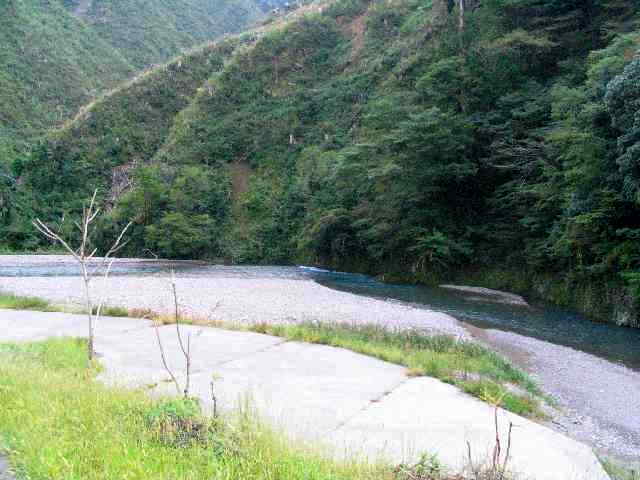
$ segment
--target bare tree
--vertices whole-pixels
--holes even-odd
[[[91,289],[91,281],[101,269],[103,279],[108,279],[114,260],[114,255],[128,243],[122,239],[132,223],[130,222],[123,228],[115,241],[110,248],[97,264],[91,267],[94,259],[96,259],[97,248],[92,248],[90,239],[94,221],[98,216],[101,210],[96,205],[97,190],[94,190],[89,205],[84,207],[80,223],[74,222],[80,233],[79,244],[77,248],[70,247],[70,241],[63,238],[61,230],[61,226],[56,228],[51,227],[38,218],[32,222],[36,229],[46,237],[59,244],[72,255],[80,267],[84,285],[85,303],[88,320],[88,352],[89,360],[93,360],[95,352],[94,345],[96,324],[100,317],[102,308],[104,304],[104,296],[96,305],[93,300]]]
[[[159,326],[159,322],[154,321],[154,326],[162,363],[164,368],[169,375],[173,384],[174,384],[179,395],[184,395],[185,398],[189,397],[190,389],[192,359],[191,350],[191,343],[192,335],[190,332],[186,338],[186,342],[184,341],[181,329],[181,319],[179,311],[179,307],[175,276],[175,272],[171,271],[171,287],[174,305],[174,318],[177,338],[179,346],[185,362],[185,383],[183,388],[168,364],[166,357],[164,347],[160,335]],[[201,334],[200,330],[197,335]]]

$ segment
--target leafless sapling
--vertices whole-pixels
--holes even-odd
[[[84,286],[85,306],[87,311],[88,327],[88,352],[89,360],[93,360],[95,353],[94,345],[95,341],[95,328],[100,317],[102,308],[104,304],[104,295],[96,305],[91,293],[91,281],[101,269],[104,281],[108,278],[114,261],[114,255],[126,245],[127,241],[122,240],[132,223],[130,222],[121,230],[119,235],[106,253],[97,264],[92,267],[93,262],[96,258],[97,248],[92,248],[91,237],[95,221],[101,211],[96,205],[97,190],[94,191],[89,204],[84,206],[80,222],[74,222],[78,229],[80,237],[76,249],[71,246],[72,241],[77,239],[67,240],[63,237],[61,225],[57,227],[51,227],[44,222],[40,218],[36,218],[32,223],[39,232],[49,239],[59,244],[72,255],[80,267]]]

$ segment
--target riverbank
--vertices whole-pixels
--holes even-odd
[[[593,446],[601,455],[610,456],[636,470],[640,467],[640,404],[635,400],[640,398],[640,372],[607,361],[584,352],[517,334],[493,329],[483,329],[467,325],[473,337],[482,344],[494,349],[504,355],[535,378],[546,392],[550,393],[558,408],[554,410],[551,423],[554,428]]]
[[[225,268],[220,271],[205,267],[197,271],[178,271],[178,295],[184,308],[183,313],[214,322],[223,320],[248,325],[269,324],[273,325],[315,322],[332,323],[339,321],[356,325],[371,324],[383,325],[393,329],[423,328],[433,333],[445,333],[464,339],[472,338],[471,328],[448,315],[405,303],[369,298],[323,287],[305,277],[279,279],[280,267],[261,267],[243,272],[244,278]],[[592,355],[554,344],[550,340],[532,344],[531,349],[547,353],[536,356],[536,363],[525,361],[532,356],[525,351],[509,348],[509,341],[486,344],[504,354],[511,357],[518,365],[527,369],[539,382],[544,390],[557,399],[563,410],[571,414],[554,416],[553,428],[589,443],[604,453],[610,453],[619,458],[628,459],[633,453],[640,431],[624,432],[621,436],[617,430],[625,428],[624,416],[640,418],[639,406],[628,403],[635,391],[633,385],[640,385],[640,373],[601,359],[591,362]],[[167,275],[150,273],[145,276],[119,276],[111,278],[102,289],[100,280],[94,285],[107,296],[107,304],[171,313],[174,307]],[[25,295],[37,295],[72,306],[82,302],[82,289],[78,278],[70,277],[0,277],[0,289],[10,290]],[[566,357],[571,359],[572,368],[558,369]],[[616,382],[602,387],[600,379],[615,378]],[[578,400],[573,406],[562,401],[573,397]],[[603,431],[600,425],[613,430],[613,436]],[[618,418],[611,421],[612,409],[617,412]],[[515,342],[528,336],[512,336]],[[589,365],[589,370],[581,370],[581,365]],[[20,257],[20,262],[31,261],[26,257]],[[367,279],[355,278],[356,283]]]
[[[477,267],[448,272],[446,276],[432,274],[426,275],[413,272],[381,269],[384,273],[368,268],[356,270],[366,272],[385,282],[396,283],[431,285],[445,283],[452,283],[507,292],[521,296],[530,301],[542,301],[578,312],[593,321],[640,329],[640,296],[620,278],[612,276],[592,277],[566,273],[562,274],[530,272],[519,270]]]
[[[182,314],[207,320],[249,325],[263,323],[336,323],[380,325],[395,329],[418,328],[432,333],[453,335],[458,338],[470,338],[467,330],[454,318],[444,314],[397,303],[392,303],[328,289],[310,280],[299,280],[268,278],[255,278],[251,279],[194,277],[177,274],[176,287]],[[160,274],[148,276],[121,276],[94,280],[94,298],[103,298],[108,306],[173,314],[174,304],[169,276]],[[84,302],[82,280],[78,277],[0,277],[0,290],[23,296],[38,296],[60,305],[72,307],[82,306]]]

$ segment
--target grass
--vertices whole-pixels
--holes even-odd
[[[12,294],[0,293],[0,309],[23,310],[50,312],[62,312],[78,314],[81,313],[86,313],[86,309],[80,307],[76,308],[72,307],[67,307],[54,304],[43,298],[28,296],[21,296]],[[123,307],[106,305],[102,307],[101,316],[110,317],[130,317],[130,311]]]
[[[603,467],[612,480],[640,480],[640,467],[633,469],[629,467],[623,466],[609,459],[600,459]]]
[[[110,317],[129,317],[129,310],[123,307],[115,306],[103,306],[101,312],[101,316]]]
[[[43,311],[48,312],[59,311],[61,310],[46,300],[37,297],[17,296],[18,295],[0,293],[0,309],[30,310],[37,311]]]
[[[492,404],[499,404],[504,408],[515,413],[531,417],[545,417],[540,407],[541,391],[529,376],[498,354],[478,344],[442,335],[428,335],[418,330],[403,330],[395,331],[377,326],[366,325],[362,326],[338,324],[302,323],[283,325],[260,324],[249,327],[251,331],[279,336],[291,340],[341,347],[389,362],[406,366],[410,376],[431,376],[459,387],[466,392]]]
[[[239,479],[326,480],[330,479],[363,480],[392,478],[393,472],[388,467],[332,462],[311,451],[292,448],[285,437],[269,430],[246,413],[235,418],[212,420],[202,416],[198,404],[194,400],[152,399],[142,392],[107,387],[94,381],[95,368],[86,368],[86,342],[72,339],[56,339],[37,343],[16,345],[8,344],[0,345],[0,390],[0,448],[7,452],[19,478],[28,478],[33,480],[58,478],[90,480],[201,479]]]

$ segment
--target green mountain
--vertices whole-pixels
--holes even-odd
[[[99,36],[122,54],[135,68],[140,69],[155,63],[162,63],[184,50],[211,39],[230,33],[240,32],[262,18],[263,12],[259,3],[254,0],[157,0],[150,1],[136,0],[65,0],[67,7],[93,29]]]
[[[65,120],[81,105],[86,103],[98,93],[133,75],[134,70],[130,63],[82,21],[70,14],[61,3],[55,1],[27,0],[9,0],[0,4],[0,70],[0,143],[15,138],[24,139],[38,134],[44,129]]]
[[[236,262],[276,263],[307,262],[425,282],[451,279],[529,292],[619,323],[638,326],[640,288],[640,10],[635,1],[473,0],[339,0],[326,5],[313,5],[282,24],[221,43],[159,68],[90,106],[64,128],[49,135],[31,154],[12,165],[20,184],[5,190],[6,245],[17,249],[43,244],[27,224],[35,214],[50,219],[75,212],[96,186],[109,212],[96,242],[131,218],[135,222],[128,254],[139,255],[147,249],[166,257],[224,258]]]
[[[0,99],[0,165],[20,152],[25,141],[32,139],[73,116],[78,108],[152,64],[160,63],[194,46],[227,33],[243,30],[264,16],[263,5],[257,0],[7,0],[0,4]]]

